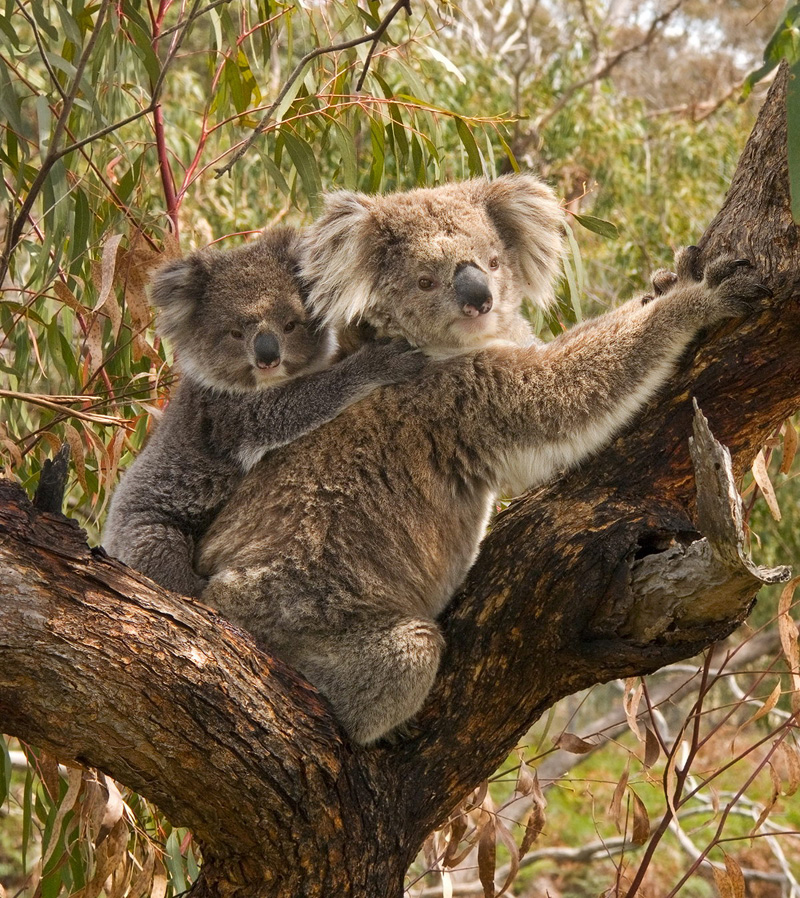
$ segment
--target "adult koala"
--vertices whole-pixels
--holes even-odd
[[[676,361],[701,327],[742,314],[766,292],[747,262],[723,258],[696,272],[696,256],[688,251],[679,256],[676,282],[652,303],[636,299],[545,344],[530,342],[517,310],[524,294],[544,309],[549,305],[560,255],[562,214],[552,191],[531,176],[510,176],[380,197],[343,193],[329,197],[326,212],[306,236],[305,274],[311,283],[310,304],[331,323],[366,322],[379,336],[401,336],[440,359],[406,383],[384,387],[290,447],[270,454],[268,477],[256,465],[222,511],[199,548],[198,567],[211,580],[202,597],[299,670],[326,695],[353,741],[369,744],[417,713],[434,681],[443,642],[436,620],[473,564],[497,490],[523,491],[598,451],[628,422],[668,378]]]

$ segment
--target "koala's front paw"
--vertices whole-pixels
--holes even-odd
[[[678,287],[688,288],[688,293],[684,294],[691,314],[698,317],[701,325],[710,325],[728,318],[744,317],[753,311],[765,297],[773,296],[771,290],[762,283],[759,275],[749,260],[727,255],[720,256],[704,264],[698,247],[690,246],[676,252],[676,264],[677,280],[674,287],[670,288],[669,295]]]
[[[410,345],[406,340],[396,339],[386,343],[373,343],[365,345],[359,352],[368,366],[372,376],[381,383],[388,384],[404,381],[416,375],[424,368],[428,361],[424,354]]]
[[[708,313],[709,323],[728,318],[744,317],[754,311],[765,298],[773,295],[771,290],[761,282],[760,275],[749,260],[730,256],[723,256],[709,262],[704,269],[703,283],[708,293],[709,302]]]

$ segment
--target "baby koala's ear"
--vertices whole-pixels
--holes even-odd
[[[171,261],[156,271],[150,284],[150,298],[152,303],[159,311],[157,331],[162,335],[172,339],[179,338],[181,330],[186,326],[203,296],[208,285],[210,274],[210,260],[207,254],[196,252],[183,259]]]
[[[564,223],[564,214],[556,196],[549,186],[534,176],[514,174],[499,177],[490,182],[473,182],[492,222],[518,269],[523,282],[520,286],[532,301],[545,309],[553,300],[553,282],[560,268]]]
[[[326,195],[322,215],[302,233],[300,244],[300,276],[307,287],[309,308],[327,323],[337,327],[359,319],[372,305],[374,276],[371,253],[377,228],[371,216],[375,200],[367,195],[346,190]]]

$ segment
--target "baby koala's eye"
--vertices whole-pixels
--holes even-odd
[[[489,267],[491,270],[495,270],[499,268],[500,263],[498,257],[495,256],[490,259],[489,263]]]
[[[284,333],[290,333],[296,329],[297,323],[296,321],[289,321],[284,327]]]
[[[243,339],[243,331],[236,329],[232,329],[229,334],[235,339],[239,340]]]
[[[421,277],[418,281],[418,286],[423,290],[430,290],[434,286],[434,282],[429,278],[425,277]]]

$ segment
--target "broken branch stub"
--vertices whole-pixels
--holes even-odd
[[[632,563],[630,589],[634,601],[619,634],[635,643],[645,644],[658,639],[684,638],[710,624],[744,619],[751,606],[754,595],[763,584],[788,581],[792,571],[786,566],[770,568],[755,565],[746,553],[741,499],[735,485],[730,452],[712,436],[707,419],[694,402],[693,436],[689,441],[696,482],[698,527],[703,536],[685,545],[675,543],[666,550],[638,559]]]

